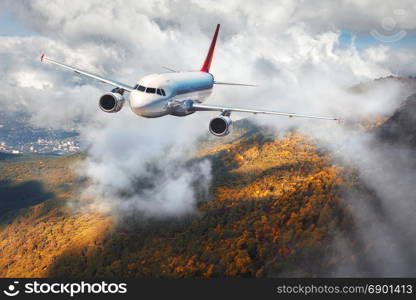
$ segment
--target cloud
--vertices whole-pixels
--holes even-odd
[[[118,116],[110,118],[99,127],[92,127],[87,130],[83,131],[83,138],[91,142],[91,146],[88,151],[88,156],[81,167],[77,169],[80,174],[91,179],[92,183],[84,193],[85,198],[93,196],[93,201],[89,208],[97,209],[103,212],[110,212],[120,215],[133,215],[139,213],[149,217],[176,216],[193,212],[196,206],[197,201],[206,196],[211,180],[211,170],[210,163],[205,160],[188,164],[187,160],[194,157],[196,144],[194,139],[201,135],[201,129],[192,125],[194,121],[192,117],[177,119],[174,129],[169,125],[172,121],[168,117],[155,120],[141,119],[134,116],[129,112],[122,112]],[[182,135],[177,134],[178,130]]]
[[[211,70],[218,80],[253,82],[261,86],[257,89],[217,87],[210,102],[215,103],[245,106],[256,98],[255,106],[285,110],[299,110],[305,113],[316,112],[314,102],[323,102],[311,92],[308,99],[298,99],[299,95],[287,93],[287,85],[302,88],[313,72],[335,85],[345,87],[370,79],[395,73],[400,70],[403,75],[415,73],[415,53],[409,49],[395,49],[385,45],[374,46],[359,52],[352,43],[351,47],[340,47],[339,35],[351,25],[360,26],[360,31],[369,33],[375,21],[383,18],[384,14],[397,6],[411,12],[412,1],[396,1],[394,5],[375,6],[373,1],[360,2],[344,0],[340,5],[329,1],[323,1],[311,8],[312,3],[305,1],[283,1],[278,5],[268,2],[248,2],[242,6],[237,0],[220,3],[208,1],[157,1],[147,2],[127,1],[71,1],[71,5],[66,5],[64,1],[30,1],[3,1],[0,7],[37,34],[29,37],[1,37],[0,53],[2,57],[0,75],[1,105],[31,112],[36,125],[50,126],[50,119],[55,127],[62,121],[63,127],[77,127],[81,123],[90,121],[84,116],[97,114],[96,103],[101,93],[111,88],[101,84],[79,77],[50,65],[39,64],[38,57],[45,52],[56,59],[133,85],[142,76],[149,73],[162,72],[164,66],[182,70],[198,70],[203,60],[216,23],[222,23],[220,38]],[[402,27],[410,32],[414,27],[412,19],[405,19]],[[56,109],[52,102],[70,104],[66,109]],[[92,86],[84,96],[81,86]],[[29,97],[37,101],[36,106],[26,102]],[[333,111],[317,111],[321,113],[333,113]],[[237,18],[228,18],[231,13]]]
[[[383,21],[387,18],[393,18],[395,22],[394,30],[398,30],[402,29],[409,30],[409,33],[414,33],[416,28],[416,22],[413,17],[416,8],[413,1],[404,0],[394,1],[385,1],[382,3],[376,0],[359,1],[361,0],[337,1],[324,0],[317,3],[310,1],[302,1],[298,10],[294,18],[298,21],[301,21],[306,23],[316,30],[325,30],[331,26],[335,26],[338,28],[343,28],[345,31],[368,34],[371,30],[376,29],[382,31]]]
[[[388,277],[415,276],[414,268],[416,244],[413,237],[416,233],[414,229],[416,224],[413,216],[416,206],[414,199],[414,187],[416,183],[416,167],[414,157],[414,150],[409,145],[391,144],[382,140],[373,132],[364,132],[340,127],[334,128],[324,134],[319,134],[313,130],[303,129],[333,153],[335,161],[355,171],[358,176],[354,181],[355,187],[342,191],[342,197],[348,201],[350,211],[354,221],[354,230],[348,233],[349,237],[354,236],[353,240],[358,243],[351,245],[351,240],[339,232],[335,244],[341,258],[347,258],[348,264],[339,264],[334,271],[336,276],[383,276]],[[359,243],[364,248],[362,252],[357,252]]]

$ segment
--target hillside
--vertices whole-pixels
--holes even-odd
[[[81,246],[93,239],[108,228],[109,218],[104,216],[75,214],[65,208],[66,199],[73,197],[82,181],[73,175],[71,166],[74,161],[80,159],[81,155],[62,157],[39,155],[20,155],[0,162],[0,213],[0,248],[2,254],[0,258],[0,277],[25,277],[46,276],[48,268],[62,251],[73,245]]]
[[[414,95],[409,96],[406,100],[392,116],[379,128],[377,133],[380,138],[388,142],[410,146],[416,146],[416,134],[415,130],[416,126],[416,94],[412,94]]]
[[[78,177],[74,170],[85,157],[81,154],[60,157],[54,156],[24,155],[16,156],[0,155],[0,277],[7,277],[266,277],[289,276],[374,276],[378,274],[369,261],[379,246],[357,234],[361,227],[371,227],[380,216],[384,218],[383,206],[374,190],[364,184],[358,171],[344,165],[333,153],[321,148],[313,141],[294,130],[278,137],[267,134],[249,121],[243,120],[237,123],[233,134],[224,139],[202,139],[198,155],[187,163],[191,165],[204,158],[212,162],[213,180],[209,196],[198,199],[197,213],[184,217],[158,220],[127,217],[121,221],[107,215],[71,209],[68,204],[79,198],[79,190],[88,183],[88,179]],[[410,130],[401,140],[411,144],[415,127],[408,127],[407,114],[414,101],[410,99],[390,118],[374,130],[397,137],[392,121]],[[376,213],[359,222],[354,217],[364,204]],[[407,239],[398,243],[405,248]]]
[[[202,147],[197,159],[209,158],[213,164],[214,175],[212,193],[208,199],[200,199],[198,208],[199,214],[181,219],[173,219],[143,223],[133,220],[115,224],[109,216],[70,211],[65,204],[66,199],[77,197],[77,190],[84,181],[75,176],[71,166],[76,161],[82,159],[81,155],[62,157],[28,158],[15,161],[3,161],[0,166],[2,185],[8,196],[2,199],[3,214],[0,235],[0,248],[2,252],[0,263],[0,275],[4,277],[19,276],[108,276],[141,277],[246,276],[254,277],[277,276],[284,271],[312,275],[322,272],[332,265],[329,259],[331,250],[327,246],[336,230],[348,230],[351,222],[347,209],[348,205],[339,195],[339,191],[344,186],[343,169],[331,161],[329,155],[319,149],[308,139],[296,133],[291,133],[281,139],[262,136],[254,127],[242,121],[242,125],[229,140],[238,137],[234,142]],[[318,257],[314,265],[300,263],[310,256]],[[28,206],[8,213],[3,211]]]

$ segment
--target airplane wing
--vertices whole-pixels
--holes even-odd
[[[339,119],[334,117],[314,116],[310,115],[306,115],[291,113],[279,112],[275,111],[259,110],[240,108],[226,107],[222,106],[208,105],[196,103],[193,103],[192,108],[192,110],[197,111],[219,111],[224,113],[229,112],[242,112],[256,114],[266,114],[284,116],[291,117],[295,117],[308,118],[317,119],[332,120],[339,121]]]
[[[56,61],[47,57],[43,54],[40,59],[41,59],[41,62],[47,61],[51,63],[72,71],[76,73],[81,74],[88,77],[93,78],[99,81],[130,92],[135,89],[133,87],[110,79],[105,78],[99,75],[94,74],[62,63]]]

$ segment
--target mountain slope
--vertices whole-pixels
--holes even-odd
[[[36,178],[42,182],[47,192],[47,201],[5,215],[8,222],[2,222],[0,234],[0,248],[3,254],[0,261],[0,276],[41,276],[152,277],[247,276],[252,277],[275,276],[285,274],[313,276],[329,274],[333,264],[331,242],[335,232],[349,230],[352,224],[347,205],[338,192],[345,186],[342,168],[332,162],[330,156],[300,134],[292,133],[281,139],[261,135],[255,128],[244,123],[227,142],[213,145],[207,142],[195,160],[209,158],[213,165],[213,181],[212,192],[209,199],[199,199],[198,214],[178,219],[143,221],[128,219],[115,224],[111,217],[87,212],[71,211],[66,204],[67,199],[76,198],[78,189],[85,183],[75,175],[71,168],[82,156],[72,156],[1,164],[3,180],[17,180],[9,184],[21,184]],[[314,263],[303,264],[312,257]]]
[[[72,166],[74,162],[80,159],[83,155],[75,155],[64,157],[37,155],[20,155],[0,162],[0,247],[2,255],[0,257],[0,277],[32,277],[47,276],[49,267],[60,254],[69,247],[92,244],[112,223],[109,217],[98,215],[75,213],[66,207],[66,201],[75,195],[77,190],[82,182],[72,173]]]
[[[397,143],[408,146],[416,146],[416,134],[415,130],[416,126],[416,94],[412,94],[414,95],[409,96],[406,100],[396,112],[379,128],[377,133],[380,138],[388,142]]]
[[[375,139],[369,150],[371,158],[382,158],[370,169],[354,169],[345,165],[336,154],[321,148],[310,139],[293,130],[278,138],[246,120],[237,121],[232,134],[224,138],[205,138],[201,140],[198,155],[186,163],[190,165],[203,159],[208,159],[212,162],[213,179],[209,197],[198,196],[198,208],[194,214],[183,217],[154,220],[140,216],[121,218],[81,209],[88,204],[79,200],[79,192],[90,183],[87,179],[78,176],[76,170],[86,155],[79,154],[62,157],[53,156],[0,154],[0,277],[226,277],[327,276],[384,276],[393,274],[414,276],[411,262],[416,261],[412,244],[414,233],[408,225],[410,221],[402,222],[403,214],[391,214],[391,205],[399,211],[400,204],[411,214],[413,206],[412,197],[407,197],[406,184],[416,171],[414,159],[416,98],[413,94],[393,115],[362,121],[354,130],[371,132]],[[364,176],[375,176],[389,172],[393,174],[374,183],[397,191],[405,201],[401,203],[394,196],[382,202],[383,195],[372,186]],[[396,167],[399,173],[407,172],[409,180],[396,185],[392,167]],[[401,260],[410,268],[405,270],[383,270],[382,266],[387,265],[386,252],[391,267],[400,266]],[[404,82],[414,89],[414,80]],[[385,78],[376,84],[383,84]]]

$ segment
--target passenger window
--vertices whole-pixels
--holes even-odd
[[[146,93],[150,93],[155,94],[156,90],[157,89],[148,87],[146,90]]]
[[[140,91],[143,91],[141,92],[145,91],[146,88],[143,86],[139,85],[137,89]]]

